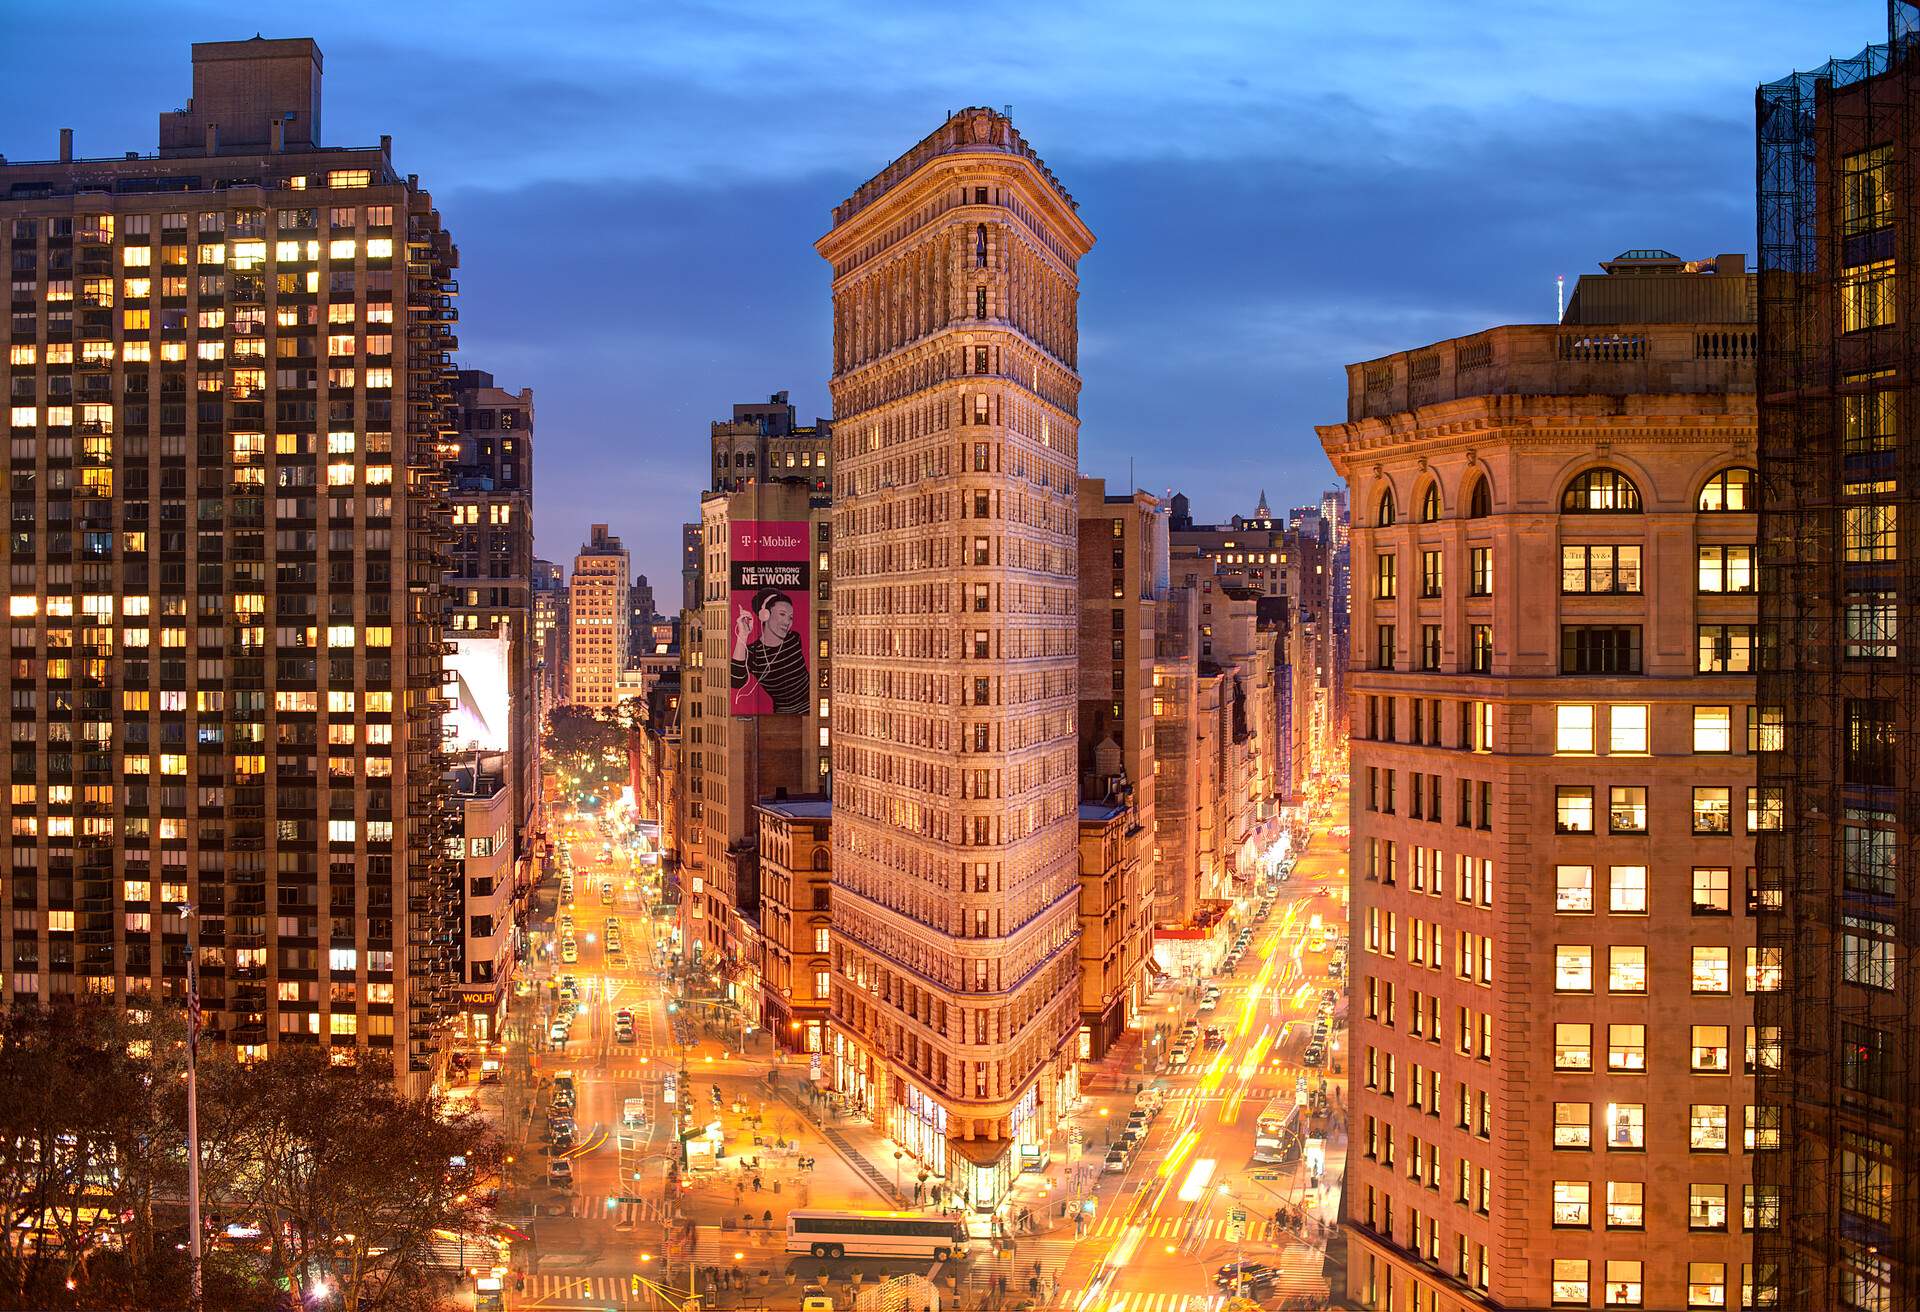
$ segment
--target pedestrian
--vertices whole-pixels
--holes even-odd
[[[773,1218],[773,1214],[769,1208],[763,1213],[763,1222],[766,1227],[770,1229]]]
[[[762,1177],[758,1174],[754,1174],[752,1181],[752,1188],[754,1192],[761,1192],[762,1188]]]

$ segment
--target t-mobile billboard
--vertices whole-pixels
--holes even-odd
[[[810,533],[808,521],[741,521],[732,525],[730,596],[730,705],[733,716],[806,714],[811,703],[813,686],[808,661],[811,634]]]

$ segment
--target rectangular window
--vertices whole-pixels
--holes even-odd
[[[1647,829],[1647,790],[1645,786],[1614,785],[1609,787],[1609,832],[1615,834],[1645,833]]]
[[[1698,548],[1698,591],[1703,594],[1729,594],[1750,593],[1754,591],[1753,548],[1749,545],[1703,545]]]
[[[1614,993],[1645,993],[1647,976],[1646,961],[1646,950],[1644,946],[1616,945],[1609,947],[1608,990]]]
[[[1784,825],[1785,795],[1784,789],[1778,786],[1749,786],[1747,790],[1747,830],[1750,834],[1764,832],[1776,832],[1782,830]]]
[[[1842,511],[1842,555],[1846,562],[1855,563],[1893,560],[1897,558],[1898,535],[1897,508],[1890,504],[1859,504],[1843,506]]]
[[[1890,897],[1897,892],[1897,874],[1894,823],[1894,812],[1866,807],[1847,807],[1842,826],[1843,879],[1848,890]]]
[[[1637,1103],[1608,1103],[1605,1108],[1608,1151],[1645,1151],[1645,1105]]]
[[[1558,945],[1555,950],[1555,987],[1557,992],[1591,992],[1593,981],[1593,948],[1586,945]]]
[[[1613,1023],[1608,1025],[1608,1070],[1612,1072],[1642,1073],[1646,1068],[1645,1025],[1633,1023]]]
[[[1477,597],[1493,596],[1493,556],[1491,547],[1472,547],[1469,553],[1470,572],[1469,581],[1469,595]]]
[[[1846,156],[1841,161],[1843,205],[1843,236],[1854,236],[1888,227],[1893,223],[1894,196],[1891,169],[1892,147],[1882,145]]]
[[[1745,673],[1752,671],[1755,626],[1742,624],[1705,624],[1697,626],[1698,671],[1702,673]]]
[[[1693,1183],[1689,1188],[1688,1228],[1692,1230],[1725,1230],[1727,1226],[1727,1187],[1723,1184],[1711,1184]]]
[[[1591,1104],[1579,1102],[1555,1102],[1554,1109],[1553,1144],[1556,1149],[1590,1149],[1592,1145]]]
[[[1649,708],[1644,705],[1615,705],[1609,708],[1609,751],[1613,754],[1645,754],[1649,749]]]
[[[1425,598],[1440,598],[1443,593],[1443,563],[1442,552],[1438,550],[1422,550],[1421,596]]]
[[[1890,325],[1896,321],[1895,266],[1893,259],[1879,260],[1842,271],[1840,279],[1841,332],[1852,332]]]
[[[1692,790],[1692,832],[1697,835],[1722,835],[1731,833],[1730,789],[1722,786],[1695,786]]]
[[[1641,628],[1637,626],[1562,625],[1561,673],[1566,674],[1636,674],[1641,672]]]
[[[1586,1307],[1590,1301],[1589,1263],[1584,1259],[1566,1259],[1556,1258],[1552,1260],[1550,1298],[1555,1305]]]
[[[1614,1181],[1607,1184],[1607,1211],[1606,1224],[1609,1229],[1640,1229],[1644,1227],[1644,1182]]]
[[[1492,672],[1494,653],[1493,626],[1484,624],[1475,624],[1470,626],[1470,669],[1476,673],[1488,673]]]
[[[1375,669],[1390,670],[1394,668],[1395,650],[1396,645],[1395,628],[1394,624],[1377,624],[1376,629],[1376,646]]]
[[[1692,948],[1691,988],[1694,993],[1727,993],[1730,986],[1730,954],[1727,946],[1695,944]]]
[[[1376,587],[1375,596],[1379,599],[1394,599],[1397,595],[1397,556],[1392,553],[1381,553],[1376,556]]]
[[[1591,1184],[1585,1181],[1558,1181],[1553,1182],[1553,1200],[1552,1225],[1559,1228],[1587,1228],[1590,1224]]]
[[[1593,870],[1591,866],[1561,865],[1556,867],[1556,913],[1590,913],[1594,910]]]
[[[1556,709],[1556,753],[1592,753],[1595,749],[1595,726],[1596,708],[1591,705],[1558,705]]]
[[[1592,1033],[1590,1023],[1555,1023],[1555,1069],[1566,1071],[1582,1071],[1592,1069]]]
[[[1580,786],[1561,786],[1556,788],[1556,833],[1593,833],[1594,791],[1592,787]]]
[[[1640,865],[1617,865],[1609,868],[1609,912],[1613,914],[1634,915],[1646,915],[1649,909],[1648,890],[1648,868]]]
[[[1732,733],[1732,706],[1694,706],[1693,711],[1693,751],[1697,753],[1726,753],[1731,751]]]
[[[1892,591],[1849,592],[1845,609],[1845,655],[1853,659],[1892,659],[1898,656],[1898,618],[1897,595]]]
[[[1420,668],[1424,671],[1438,671],[1441,665],[1442,645],[1442,626],[1437,624],[1423,624],[1421,630]]]
[[[1690,1148],[1694,1151],[1722,1152],[1727,1150],[1727,1107],[1723,1104],[1691,1104],[1690,1109]]]
[[[1893,449],[1900,430],[1898,419],[1898,392],[1889,388],[1872,389],[1872,382],[1893,377],[1893,370],[1842,375],[1842,387],[1866,384],[1869,390],[1851,390],[1841,394],[1843,447],[1847,454],[1860,454]]]
[[[1694,915],[1730,915],[1730,869],[1723,867],[1694,867],[1692,871],[1691,909]]]
[[[1562,547],[1562,593],[1567,594],[1637,594],[1642,591],[1641,572],[1642,548],[1638,545],[1621,544],[1617,545],[1582,545]]]

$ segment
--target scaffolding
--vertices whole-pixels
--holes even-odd
[[[1742,1276],[1742,1307],[1892,1311],[1920,1308],[1920,1081],[1920,898],[1920,651],[1911,640],[1920,588],[1920,552],[1914,551],[1920,444],[1903,438],[1920,424],[1920,276],[1920,9],[1913,0],[1892,0],[1888,43],[1760,87],[1756,100],[1761,352],[1758,369],[1762,655],[1752,747],[1759,749],[1760,808],[1777,801],[1780,827],[1759,834],[1748,890],[1763,966],[1779,961],[1784,987],[1756,995],[1756,1030],[1749,1042],[1758,1102],[1747,1132],[1755,1150],[1754,1263]]]

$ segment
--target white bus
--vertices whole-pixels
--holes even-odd
[[[786,1250],[791,1253],[806,1253],[819,1258],[838,1258],[844,1256],[944,1260],[967,1251],[968,1237],[964,1222],[953,1218],[900,1212],[867,1213],[819,1210],[794,1210],[788,1217]]]

